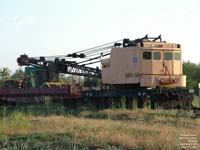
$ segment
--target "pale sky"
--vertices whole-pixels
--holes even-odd
[[[7,67],[14,71],[18,67],[16,61],[18,56],[25,53],[31,56],[62,55],[99,45],[113,41],[125,38],[133,39],[142,37],[147,34],[150,36],[155,36],[162,35],[163,41],[179,43],[182,45],[183,53],[183,60],[198,63],[200,62],[200,0],[0,0],[0,68]]]

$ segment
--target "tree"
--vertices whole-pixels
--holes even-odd
[[[0,69],[0,87],[2,87],[3,86],[5,81],[10,79],[11,77],[11,72],[7,67],[3,67],[5,68]]]
[[[59,80],[64,82],[68,84],[72,84],[72,77],[71,76],[67,76],[63,74],[59,74]]]
[[[93,87],[91,86],[95,87],[100,86],[100,79],[95,78],[91,78],[85,77],[84,80],[84,86],[89,87]]]
[[[189,61],[185,62],[183,64],[183,74],[187,76],[187,81],[186,83],[188,88],[194,89],[195,90],[195,94],[198,94],[198,83],[200,83],[200,64],[197,65],[197,64],[189,62]]]
[[[18,70],[17,68],[15,72],[11,77],[11,79],[14,80],[23,80],[24,78],[24,72],[20,67]]]
[[[82,86],[83,82],[83,78],[79,76],[73,75],[71,75],[59,74],[59,80],[60,80],[68,84],[73,84],[74,80],[75,82],[76,83],[80,83]]]

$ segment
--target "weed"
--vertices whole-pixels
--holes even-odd
[[[84,108],[79,110],[73,109],[69,109],[61,104],[52,106],[50,103],[48,106],[28,106],[24,107],[20,106],[12,107],[2,107],[0,111],[0,146],[10,149],[42,149],[46,148],[53,149],[63,149],[67,147],[74,150],[81,149],[90,149],[94,148],[99,149],[129,149],[133,148],[138,149],[177,149],[179,141],[178,139],[181,133],[188,133],[195,134],[200,138],[200,131],[195,129],[200,128],[200,121],[197,119],[191,119],[192,112],[179,111],[175,110],[153,110],[145,109],[139,110],[113,109],[88,111],[88,110]]]

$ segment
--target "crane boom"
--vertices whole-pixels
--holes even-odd
[[[90,65],[95,64],[101,61],[101,58],[104,57],[109,56],[111,53],[111,49],[115,47],[121,47],[119,46],[128,47],[133,46],[143,41],[154,40],[152,41],[161,40],[161,35],[156,38],[152,38],[147,35],[145,37],[138,39],[132,40],[132,41],[128,39],[123,39],[112,42],[111,42],[91,48],[79,51],[65,55],[45,56],[35,57],[28,57],[28,55],[21,55],[17,60],[19,66],[35,66],[42,67],[46,68],[48,72],[62,73],[88,77],[101,78],[101,71],[98,67],[94,68],[89,66]],[[69,59],[71,59],[72,57],[73,61]]]
[[[29,58],[26,54],[22,55],[17,59],[18,65],[23,66],[31,66],[42,67],[46,68],[49,72],[61,73],[68,74],[76,75],[88,77],[100,78],[101,76],[101,71],[98,67],[94,68],[82,65],[78,65],[76,62],[72,61],[66,61],[65,59],[61,59],[61,60],[57,58],[53,61],[49,60],[47,60],[43,57],[37,58]]]

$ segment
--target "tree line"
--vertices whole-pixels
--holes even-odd
[[[196,95],[198,95],[198,87],[199,89],[198,85],[200,82],[200,63],[198,64],[192,63],[189,61],[185,62],[183,62],[183,74],[187,76],[187,80],[186,82],[187,88],[194,89]]]
[[[200,82],[200,63],[198,64],[193,63],[189,61],[185,62],[183,62],[183,74],[187,76],[187,84],[186,82],[187,88],[194,89],[196,95],[197,94],[198,96],[198,85]],[[0,68],[0,87],[2,87],[5,81],[8,80],[23,80],[24,76],[24,73],[22,69],[16,69],[14,73],[11,72],[9,68],[5,67],[4,68]],[[93,84],[94,86],[99,84],[99,80],[89,78],[85,78],[85,85],[88,86],[88,84]],[[71,80],[73,80],[71,76],[66,76],[68,77],[61,76],[62,79],[66,82],[71,82]]]
[[[16,69],[14,73],[12,73],[10,69],[7,67],[2,67],[4,68],[0,68],[0,88],[3,87],[4,84],[6,80],[23,80],[24,76],[24,73],[22,69],[20,68],[21,69]]]
[[[97,79],[87,78],[87,77],[83,79],[84,78],[76,76],[68,75],[60,74],[59,76],[59,80],[60,82],[64,82],[68,84],[71,84],[75,82],[75,83],[79,83],[83,85],[84,83],[84,86],[98,86],[100,83],[101,82]],[[4,85],[5,81],[10,80],[23,80],[25,76],[25,75],[24,71],[20,68],[21,69],[16,69],[14,73],[12,73],[10,69],[7,67],[3,67],[5,68],[0,69],[0,87],[1,89]]]

